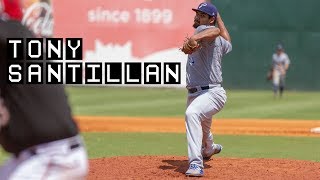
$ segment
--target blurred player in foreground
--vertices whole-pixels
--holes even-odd
[[[4,150],[12,154],[11,158],[0,167],[0,180],[14,179],[33,180],[44,180],[48,179],[63,180],[70,180],[85,179],[88,172],[88,164],[87,153],[82,138],[79,134],[79,130],[76,124],[72,118],[71,110],[68,103],[66,94],[62,85],[48,85],[44,84],[36,85],[19,85],[7,84],[7,64],[10,60],[7,59],[7,38],[30,38],[35,36],[18,21],[4,20],[0,20],[0,112],[0,143]],[[20,61],[25,64],[25,59]]]

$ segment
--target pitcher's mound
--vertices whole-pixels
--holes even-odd
[[[285,179],[295,180],[306,179],[311,180],[316,179],[320,179],[320,163],[296,160],[270,159],[255,159],[233,158],[215,158],[205,162],[204,178],[200,179],[217,179],[221,180],[238,179]],[[90,165],[89,180],[108,179],[182,179],[186,179],[184,174],[188,167],[187,157],[171,156],[142,156],[134,157],[118,157],[95,159],[90,160]]]

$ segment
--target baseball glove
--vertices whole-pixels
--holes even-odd
[[[271,67],[267,73],[266,80],[269,81],[273,79],[273,68]]]
[[[186,37],[186,39],[184,41],[182,48],[179,49],[186,54],[191,54],[197,50],[197,48],[198,50],[200,46],[198,42],[194,40],[189,37]]]

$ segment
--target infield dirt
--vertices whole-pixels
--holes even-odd
[[[214,157],[209,161],[205,162],[205,175],[202,179],[217,179],[221,180],[238,179],[286,179],[295,180],[306,179],[311,180],[316,179],[320,179],[320,163],[308,161],[277,159],[270,159],[262,158],[258,159],[252,158],[219,158]],[[126,157],[117,157],[94,159],[90,160],[89,180],[106,179],[188,179],[184,174],[188,167],[187,157],[177,156],[128,156]],[[236,134],[257,135],[280,136],[320,136],[320,134],[313,133],[309,130],[316,127],[320,127],[320,121],[289,120],[253,119],[248,120],[240,119],[221,119],[217,120],[213,120],[213,130],[215,134]],[[185,127],[183,118],[166,118],[124,117],[96,117],[82,116],[75,118],[83,132],[170,132],[185,133]]]
[[[269,119],[219,119],[217,120],[213,119],[212,129],[215,134],[249,134],[253,135],[296,136],[320,136],[320,134],[312,133],[311,128],[320,127],[320,121],[314,120],[315,121],[305,120],[291,120]],[[105,117],[83,116],[78,116],[76,119],[82,131],[87,132],[168,132],[185,133],[185,126],[183,118],[137,117]]]
[[[234,158],[222,158],[218,157],[206,162],[204,171],[205,175],[202,179],[211,179],[228,180],[232,179],[253,180],[261,179],[266,180],[302,180],[300,179],[313,180],[320,179],[320,163],[306,161],[275,159],[256,159]],[[188,167],[187,157],[171,156],[141,156],[139,157],[118,157],[95,159],[90,160],[90,167],[89,180],[104,179],[169,179],[187,179],[184,174]]]

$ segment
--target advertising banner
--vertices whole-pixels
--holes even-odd
[[[27,25],[37,34],[46,37],[73,38],[83,38],[83,60],[87,61],[102,62],[181,62],[181,74],[182,80],[180,86],[185,86],[185,64],[187,56],[179,50],[185,37],[193,34],[193,30],[192,26],[195,13],[191,9],[198,6],[202,1],[198,0],[121,0],[117,1],[105,0],[69,0],[65,1],[59,0],[52,1],[36,0],[25,0],[24,14],[23,23]]]

